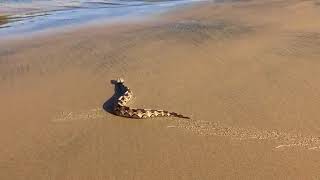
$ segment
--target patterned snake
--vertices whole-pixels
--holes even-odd
[[[121,96],[118,98],[113,110],[115,115],[123,117],[138,119],[142,119],[154,117],[176,117],[180,118],[191,119],[190,118],[180,114],[174,112],[170,112],[162,110],[145,109],[131,108],[126,104],[132,99],[133,95],[132,91],[127,87],[124,85],[124,81],[122,78],[118,78],[115,82],[115,84],[121,91]]]

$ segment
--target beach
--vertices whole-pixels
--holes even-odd
[[[147,0],[6,0],[4,1],[0,1],[0,36],[2,41],[5,38],[13,38],[30,36],[34,34],[38,36],[42,33],[52,32],[58,30],[64,30],[72,28],[96,25],[118,24],[125,21],[128,24],[130,22],[145,20],[156,15],[167,12],[174,9],[189,6],[197,2],[194,0],[157,0],[153,1]]]
[[[141,20],[89,25],[36,35],[0,40],[0,179],[132,179],[316,179],[320,178],[320,76],[319,65],[320,49],[320,7],[318,1],[282,0],[210,1],[197,3],[191,6],[176,9]],[[105,110],[116,89],[110,82],[118,77],[124,78],[126,84],[134,93],[133,107],[159,109],[178,112],[191,117],[191,119],[168,118],[132,119],[117,116]]]

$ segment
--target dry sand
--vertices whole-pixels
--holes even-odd
[[[320,20],[320,6],[318,1],[274,0],[253,0],[225,3],[206,3],[155,18],[146,22],[82,28],[69,32],[52,34],[48,37],[39,37],[2,41],[0,47],[0,179],[42,179],[232,179],[320,179]],[[190,121],[171,118],[161,118],[146,120],[135,120],[118,117],[103,110],[103,105],[113,94],[114,88],[109,80],[122,76],[135,94],[134,106],[138,107],[168,109],[192,116]]]

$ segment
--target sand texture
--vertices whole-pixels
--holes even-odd
[[[0,25],[7,23],[8,21],[7,17],[3,15],[0,15]]]
[[[93,26],[37,37],[0,41],[0,179],[20,180],[67,179],[175,179],[320,179],[320,20],[320,5],[318,1],[282,0],[245,0],[239,1],[212,3],[208,2],[182,9],[141,22]],[[122,76],[135,95],[133,107],[163,109],[178,112],[192,117],[192,119],[162,118],[135,120],[115,116],[104,110],[109,106],[115,88],[109,81]]]

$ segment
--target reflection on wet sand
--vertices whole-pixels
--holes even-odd
[[[0,36],[5,37],[17,35],[21,35],[23,33],[38,32],[53,29],[70,27],[76,25],[82,25],[86,23],[92,23],[113,22],[121,20],[127,20],[136,17],[146,17],[151,14],[163,12],[169,9],[194,2],[189,0],[173,1],[118,1],[116,0],[111,2],[109,1],[69,1],[67,0],[62,3],[58,3],[55,1],[37,1],[26,3],[0,3],[0,14],[8,14],[5,26],[0,17]]]

